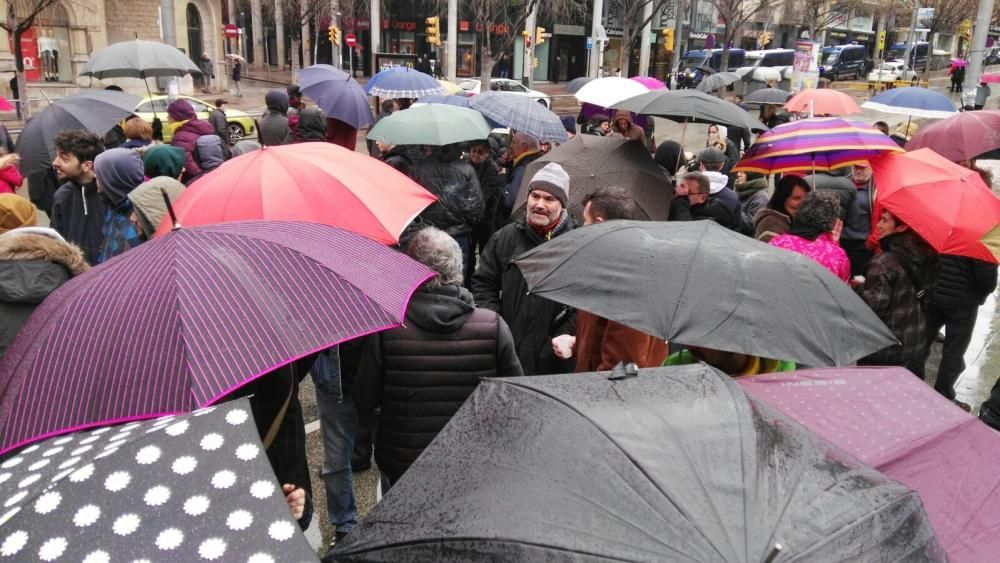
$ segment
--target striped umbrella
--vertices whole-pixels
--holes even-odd
[[[559,117],[554,113],[541,104],[528,97],[508,93],[494,92],[486,92],[474,97],[470,107],[482,113],[487,119],[516,131],[522,132],[542,142],[566,142],[567,134]]]
[[[734,167],[733,171],[749,171],[769,174],[799,171],[827,171],[864,162],[885,154],[905,152],[894,141],[872,126],[839,118],[811,118],[780,125],[760,135],[755,143]]]
[[[66,282],[36,310],[0,363],[0,453],[42,438],[95,426],[186,411],[212,404],[245,384],[292,361],[347,340],[400,325],[411,294],[433,273],[404,255],[361,236],[320,224],[288,222],[243,222],[182,229],[142,245]]]

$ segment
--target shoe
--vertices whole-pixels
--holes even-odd
[[[996,430],[1000,431],[1000,417],[985,405],[981,409],[979,415],[979,419],[988,426]]]

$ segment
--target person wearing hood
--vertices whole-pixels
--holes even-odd
[[[661,143],[657,148],[654,154],[654,160],[666,174],[669,180],[673,180],[677,174],[686,164],[683,148],[678,142],[669,140]]]
[[[375,448],[375,460],[384,476],[383,485],[386,489],[396,483],[473,392],[482,378],[524,376],[516,354],[512,334],[503,318],[492,310],[477,307],[472,295],[463,286],[461,252],[456,242],[444,232],[431,226],[414,233],[407,246],[406,253],[438,274],[426,282],[412,297],[402,327],[374,334],[366,342],[353,390],[359,421],[371,424],[377,408],[381,409]]]
[[[378,159],[410,178],[413,178],[413,160],[411,157],[410,147],[406,145],[389,145],[379,141],[375,141],[377,147]]]
[[[38,305],[50,294],[71,278],[86,271],[89,267],[80,248],[67,242],[53,229],[36,227],[36,210],[29,200],[13,194],[0,194],[0,358],[4,354]]]
[[[327,116],[326,121],[326,141],[345,148],[352,151],[356,150],[357,140],[357,128],[341,120]]]
[[[89,263],[96,265],[103,239],[103,224],[105,212],[105,200],[98,192],[94,170],[94,161],[104,150],[103,140],[93,132],[77,129],[61,130],[54,139],[56,156],[52,163],[58,179],[65,183],[54,193],[49,225],[69,242],[78,245]]]
[[[723,172],[727,162],[726,154],[716,147],[711,146],[702,150],[698,155],[699,169],[710,181],[710,195],[722,202],[734,215],[740,211],[740,200],[734,191],[728,188],[730,177]]]
[[[206,173],[210,172],[222,165],[225,161],[225,150],[222,140],[216,135],[203,135],[197,139],[194,153],[195,159],[203,172],[197,176],[191,177],[185,181],[185,185],[189,185]]]
[[[169,145],[154,145],[144,150],[142,155],[145,177],[152,178],[163,176],[179,180],[183,172],[185,157],[185,153],[182,148]]]
[[[96,264],[102,263],[142,243],[138,230],[131,220],[133,207],[128,194],[144,181],[144,169],[142,160],[135,151],[120,148],[105,151],[95,159],[94,166],[98,189],[106,202],[102,230],[102,243]]]
[[[769,200],[769,196],[767,190],[769,186],[767,177],[760,173],[739,171],[736,175],[734,190],[738,197],[740,202],[740,206],[744,216],[752,218],[756,216],[757,212],[761,209],[765,208]]]
[[[732,168],[739,159],[739,151],[736,146],[728,139],[728,129],[724,126],[716,124],[711,124],[708,128],[708,137],[706,143],[706,148],[711,147],[717,148],[723,153],[725,158],[723,166],[719,171],[728,176]],[[730,187],[732,184],[732,179],[730,179]]]
[[[206,121],[198,119],[193,107],[189,102],[183,99],[177,99],[167,107],[169,125],[175,128],[171,145],[182,148],[185,152],[184,171],[184,178],[190,179],[198,176],[204,172],[195,157],[195,150],[198,138],[204,135],[215,135],[215,131],[211,124]]]
[[[599,136],[605,136],[609,134],[611,130],[610,118],[606,115],[602,114],[595,114],[586,120],[580,133]]]
[[[291,131],[287,114],[289,106],[289,99],[287,94],[284,90],[272,89],[265,96],[265,102],[267,110],[261,118],[258,131],[259,142],[264,146],[275,146],[283,144],[288,137]]]
[[[166,202],[163,197],[165,193],[172,205],[185,190],[185,186],[176,179],[164,176],[158,176],[145,181],[133,190],[127,196],[132,205],[132,212],[130,220],[140,232],[141,239],[150,240],[163,219],[168,213]]]
[[[622,110],[617,110],[611,124],[612,129],[609,136],[614,136],[626,139],[632,141],[639,141],[645,145],[646,143],[646,136],[644,130],[634,123],[632,116],[629,112]]]
[[[776,236],[788,232],[791,226],[791,221],[797,213],[800,204],[811,190],[811,186],[800,176],[785,175],[778,183],[766,207],[758,211],[754,218],[755,238],[763,242],[768,242]]]
[[[295,131],[289,133],[289,137],[285,139],[284,144],[300,143],[305,142],[322,142],[326,141],[326,135],[327,123],[321,111],[317,108],[307,108],[300,111],[298,118],[298,123]]]

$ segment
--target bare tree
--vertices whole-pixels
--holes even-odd
[[[932,19],[923,21],[928,30],[927,35],[928,50],[924,69],[924,73],[929,73],[934,41],[937,34],[942,31],[950,31],[956,29],[964,19],[975,13],[978,5],[974,0],[924,0],[924,8],[934,8]]]
[[[643,30],[663,9],[667,5],[672,5],[674,0],[608,0],[609,12],[620,22],[622,31],[621,47],[617,67],[621,69],[624,76],[630,72],[628,67],[631,53],[634,43],[641,35]],[[647,5],[652,7],[649,17],[642,17]],[[644,36],[641,40],[648,41]]]
[[[21,101],[22,118],[27,119],[30,115],[30,107],[28,103],[27,90],[24,71],[24,60],[21,42],[21,36],[32,27],[37,16],[47,8],[55,4],[59,0],[7,0],[7,16],[5,24],[0,24],[0,28],[4,29],[11,36],[14,49],[14,58],[16,73],[17,87],[16,98]]]
[[[796,4],[793,9],[795,13],[801,16],[800,23],[809,30],[809,37],[813,39],[817,38],[819,33],[828,28],[833,24],[846,19],[856,10],[860,9],[865,4],[865,0],[791,0]]]
[[[720,65],[720,71],[728,71],[729,53],[731,45],[744,25],[762,11],[775,8],[779,0],[711,0],[725,26],[721,41],[723,50]]]

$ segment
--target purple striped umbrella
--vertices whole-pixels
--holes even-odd
[[[898,144],[878,130],[866,124],[838,118],[811,118],[780,125],[760,135],[757,140],[734,167],[733,171],[750,171],[768,174],[802,171],[827,171],[868,161],[884,154],[905,152]]]
[[[183,229],[138,247],[71,280],[51,295],[34,313],[0,363],[0,453],[42,438],[90,427],[188,411],[214,403],[241,386],[289,362],[347,340],[400,325],[411,294],[434,273],[406,256],[361,236],[320,224],[287,222],[242,222]]]

